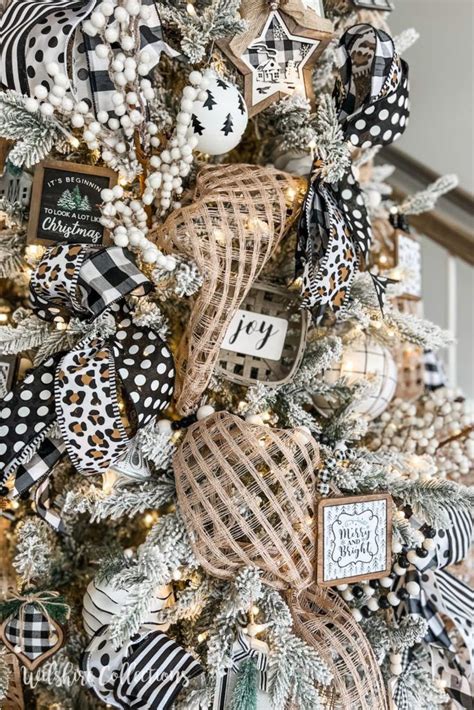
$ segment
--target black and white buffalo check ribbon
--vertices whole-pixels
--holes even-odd
[[[91,321],[106,311],[116,318],[116,332],[110,336],[84,338],[68,353],[55,354],[28,374],[20,385],[4,398],[0,410],[2,421],[0,428],[0,474],[4,480],[11,472],[16,471],[13,495],[22,495],[46,476],[66,451],[79,472],[87,475],[104,472],[125,454],[130,441],[121,419],[119,408],[119,389],[128,402],[133,423],[139,428],[147,424],[170,403],[174,382],[174,367],[172,355],[160,337],[150,327],[133,325],[131,314],[123,299],[127,294],[144,295],[152,288],[151,283],[135,265],[131,253],[118,247],[96,247],[66,244],[48,248],[31,278],[31,303],[38,315],[45,319],[73,316]],[[41,487],[37,502],[40,513],[57,528],[58,523],[49,503],[47,488]],[[51,432],[57,422],[61,433],[61,439],[51,437]]]
[[[270,709],[270,697],[267,695],[268,701],[266,704],[262,694],[268,693],[269,679],[269,657],[267,651],[266,644],[257,639],[250,639],[241,630],[233,646],[230,664],[223,675],[217,679],[216,688],[213,706],[213,710],[225,710],[230,707],[232,695],[240,665],[244,661],[251,659],[254,661],[258,672],[257,679],[257,692],[260,691],[260,697],[257,698],[257,706],[263,710],[268,706]]]
[[[5,86],[20,93],[31,95],[34,87],[40,83],[51,89],[51,80],[46,70],[47,64],[55,62],[71,80],[71,89],[77,100],[85,100],[96,113],[101,110],[113,111],[112,98],[114,86],[109,76],[108,69],[109,58],[100,59],[95,52],[96,45],[103,40],[99,37],[90,37],[82,31],[82,22],[88,18],[98,4],[100,0],[12,0],[0,21],[1,71],[2,81]],[[137,29],[141,49],[146,49],[150,56],[150,70],[158,63],[162,51],[172,58],[179,55],[165,42],[155,0],[141,0],[141,4],[148,7],[147,19],[140,18]],[[108,27],[116,22],[113,16],[108,19]],[[70,56],[73,61],[69,67]],[[119,51],[118,45],[113,50]]]
[[[470,512],[449,507],[447,511],[451,524],[444,529],[438,530],[435,537],[436,547],[428,557],[419,559],[415,568],[408,571],[405,578],[400,581],[401,586],[412,580],[420,585],[420,596],[410,597],[399,605],[396,612],[399,617],[407,613],[422,616],[428,623],[428,631],[424,641],[430,645],[435,677],[445,681],[447,694],[462,708],[472,707],[473,700],[468,681],[474,659],[473,621],[474,617],[474,591],[465,583],[443,568],[465,559],[468,554],[473,534],[473,521]],[[456,654],[447,630],[443,617],[450,618],[462,640],[461,653]],[[469,705],[458,701],[462,696],[469,697]],[[421,527],[413,516],[409,521],[416,527]]]
[[[193,656],[164,633],[160,631],[141,631],[118,649],[115,648],[111,638],[109,627],[105,626],[99,629],[92,639],[82,658],[82,666],[87,683],[101,700],[114,707],[125,708],[166,710],[171,707],[182,688],[192,679],[203,672],[203,668]]]
[[[296,271],[302,278],[303,306],[312,310],[315,322],[319,324],[327,312],[336,313],[344,306],[361,257],[367,265],[372,239],[372,232],[363,194],[351,169],[338,183],[327,183],[324,178],[324,161],[317,157],[314,167],[314,173],[303,206],[299,224],[296,254]],[[405,130],[409,114],[408,85],[408,65],[396,55],[393,39],[383,31],[366,24],[359,24],[347,30],[340,41],[337,53],[340,76],[334,94],[340,124],[345,139],[351,146],[363,149],[387,145],[398,139]],[[382,309],[388,279],[371,274],[379,303]]]

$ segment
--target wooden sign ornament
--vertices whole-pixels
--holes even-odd
[[[320,586],[334,586],[343,583],[379,578],[389,575],[391,568],[391,520],[392,500],[390,494],[373,494],[348,497],[330,498],[321,500],[318,509],[318,550],[317,581]]]
[[[102,202],[101,191],[115,184],[117,180],[117,174],[107,168],[88,165],[79,165],[65,161],[44,161],[35,168],[28,232],[28,243],[52,244],[61,243],[81,243],[98,245],[103,244],[108,232],[100,222],[101,214],[100,206]]]
[[[243,0],[240,9],[241,17],[247,21],[249,29],[231,39],[219,42],[219,47],[242,74],[244,78],[244,93],[249,115],[253,116],[282,98],[296,93],[310,99],[313,98],[312,81],[313,68],[317,59],[332,38],[332,25],[330,21],[321,17],[299,0],[287,0],[269,3],[264,0]]]

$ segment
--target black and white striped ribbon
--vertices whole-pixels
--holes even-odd
[[[94,636],[83,656],[82,667],[86,675],[86,682],[102,700],[112,707],[157,710],[166,710],[171,707],[182,689],[190,680],[203,672],[203,668],[194,657],[163,632],[159,631],[141,631],[118,649],[114,647],[108,627],[102,627]]]
[[[248,659],[252,659],[255,663],[258,671],[257,680],[257,688],[259,692],[257,700],[259,710],[270,710],[271,706],[270,697],[268,694],[269,672],[269,657],[263,643],[258,640],[251,640],[241,630],[233,646],[232,655],[229,666],[224,673],[217,681],[213,706],[213,710],[225,710],[229,707],[237,675],[241,663]]]

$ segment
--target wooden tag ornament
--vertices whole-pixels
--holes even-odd
[[[0,603],[0,612],[4,620],[0,627],[0,640],[28,671],[33,671],[62,647],[64,640],[64,634],[60,622],[64,622],[69,617],[70,609],[57,592],[28,590],[23,593],[14,593]]]
[[[240,11],[241,17],[248,22],[248,30],[229,40],[219,42],[218,46],[242,74],[244,78],[244,93],[249,115],[253,116],[285,96],[297,94],[309,99],[313,98],[312,79],[313,69],[317,59],[332,38],[332,25],[330,21],[317,15],[314,10],[306,6],[299,0],[289,0],[273,4],[271,10],[267,0],[244,0],[241,4]]]
[[[329,498],[321,500],[318,507],[318,544],[317,583],[322,586],[337,586],[338,584],[380,578],[389,574],[391,569],[391,522],[392,500],[390,494],[373,494],[348,497]]]
[[[99,222],[101,215],[100,206],[102,202],[101,191],[117,183],[117,174],[108,168],[89,165],[79,165],[64,161],[43,161],[35,169],[27,238],[27,243],[54,244],[67,242],[99,245],[105,242],[108,232]]]
[[[304,352],[308,322],[308,315],[299,306],[299,299],[287,290],[262,282],[254,284],[233,317],[222,343],[216,370],[229,380],[239,384],[250,385],[262,382],[269,386],[277,386],[290,380],[300,363]]]

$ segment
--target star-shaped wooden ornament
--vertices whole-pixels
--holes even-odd
[[[263,26],[241,51],[238,56],[235,52],[235,41],[224,41],[219,43],[220,48],[244,76],[244,94],[249,116],[255,115],[283,97],[296,94],[313,99],[312,78],[313,68],[317,59],[332,38],[331,23],[323,18],[317,18],[320,29],[314,27],[315,13],[311,10],[306,10],[313,15],[310,28],[301,26],[294,18],[278,9],[271,11],[264,17]]]

